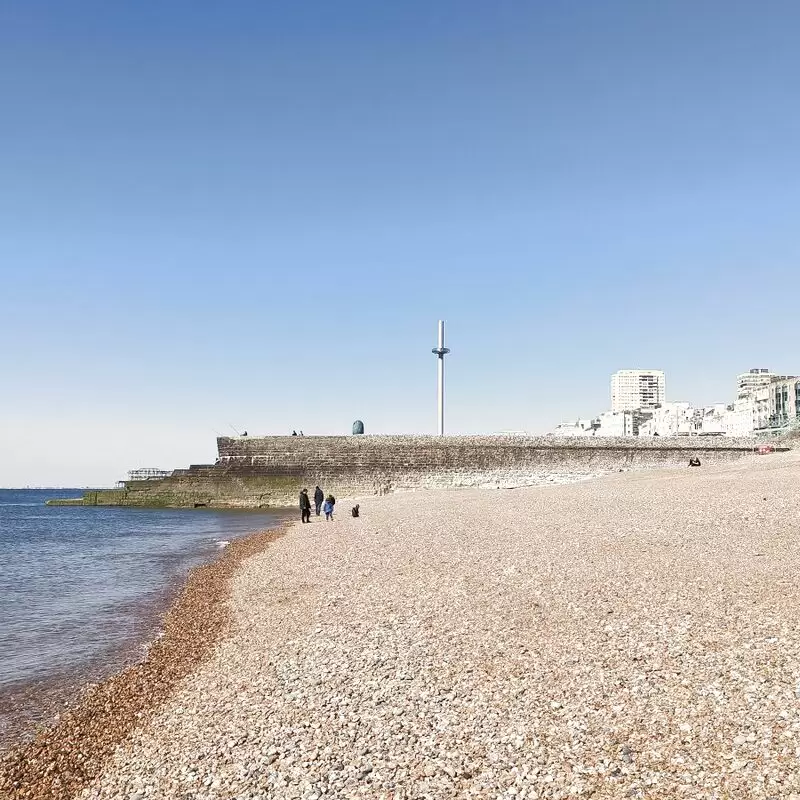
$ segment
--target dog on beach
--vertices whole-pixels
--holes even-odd
[[[357,503],[351,510],[352,516],[355,518],[359,517],[359,506]]]

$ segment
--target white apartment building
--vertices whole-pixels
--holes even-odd
[[[636,420],[633,411],[610,412],[606,411],[601,413],[597,419],[599,426],[596,431],[596,436],[626,437],[635,435],[635,424]]]
[[[737,398],[742,398],[747,396],[753,391],[758,388],[764,387],[769,385],[773,376],[769,369],[763,368],[750,369],[750,371],[737,375]]]
[[[732,426],[744,436],[754,431],[768,426],[771,412],[770,405],[770,385],[762,385],[747,388],[744,393],[739,395],[735,400],[732,415]]]
[[[666,402],[651,411],[652,416],[639,427],[639,436],[668,436],[689,435],[692,431],[692,421],[694,417],[694,408],[687,402]]]
[[[736,400],[732,410],[728,410],[722,422],[727,436],[738,437],[750,437],[754,435],[754,410],[753,405],[750,401],[751,397],[744,400]]]
[[[769,369],[761,368],[751,369],[748,372],[737,375],[737,398],[742,398],[747,396],[757,389],[767,387],[773,382],[778,381],[791,380],[795,376],[773,374]]]
[[[693,427],[693,433],[700,435],[726,435],[729,424],[728,420],[728,416],[731,412],[728,406],[723,403],[720,403],[695,409],[694,416],[692,421]]]
[[[699,436],[746,435],[752,431],[750,418],[745,416],[737,417],[732,407],[722,403],[701,407],[693,407],[687,402],[669,402],[649,412],[650,417],[639,426],[638,436]]]
[[[582,419],[558,425],[551,435],[564,436],[710,436],[750,437],[772,433],[777,434],[792,428],[800,428],[800,377],[783,376],[759,367],[737,376],[737,396],[732,404],[719,403],[695,408],[687,402],[666,402],[664,372],[656,370],[620,370],[612,376],[612,409],[592,419]]]
[[[590,436],[594,434],[594,430],[592,424],[592,420],[586,419],[579,419],[574,422],[562,422],[549,434],[561,437],[566,436]]]
[[[800,422],[800,379],[796,377],[781,377],[773,380],[768,389],[769,393],[769,425],[777,427]]]
[[[800,419],[800,381],[795,377],[771,373],[768,369],[759,368],[750,370],[737,376],[737,394],[728,428],[729,435],[748,435],[755,431],[784,426]]]
[[[560,437],[578,437],[609,436],[618,437],[634,435],[636,414],[630,411],[620,412],[613,412],[607,411],[601,413],[596,419],[579,419],[573,422],[561,422],[549,435]]]
[[[665,373],[660,370],[618,370],[613,374],[611,380],[611,412],[632,411],[638,409],[651,409],[665,402]]]

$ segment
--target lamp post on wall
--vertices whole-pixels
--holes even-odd
[[[444,436],[444,356],[451,351],[444,346],[444,321],[439,319],[438,326],[438,347],[432,349],[432,352],[438,356],[438,436]]]

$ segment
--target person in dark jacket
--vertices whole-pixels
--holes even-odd
[[[315,513],[319,517],[322,504],[324,500],[324,494],[320,487],[317,485],[315,489],[314,497]]]
[[[305,523],[310,522],[311,506],[310,499],[309,499],[307,490],[305,488],[301,490],[299,498],[300,504],[302,522]]]

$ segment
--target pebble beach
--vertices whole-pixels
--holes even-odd
[[[333,524],[318,516],[245,548],[215,584],[216,606],[187,603],[181,614],[195,618],[194,635],[206,643],[153,695],[128,691],[124,728],[92,751],[92,726],[58,731],[38,749],[36,770],[23,771],[34,750],[0,767],[0,791],[13,798],[65,797],[86,800],[319,798],[774,798],[800,800],[800,493],[800,453],[793,451],[716,467],[624,473],[575,484],[513,489],[432,491],[360,499],[361,518],[350,518],[348,499],[340,498]],[[95,760],[73,781],[34,785],[70,737]],[[91,718],[116,714],[113,691]],[[176,649],[193,653],[192,637],[183,636]],[[215,636],[203,636],[202,613],[209,617]]]

